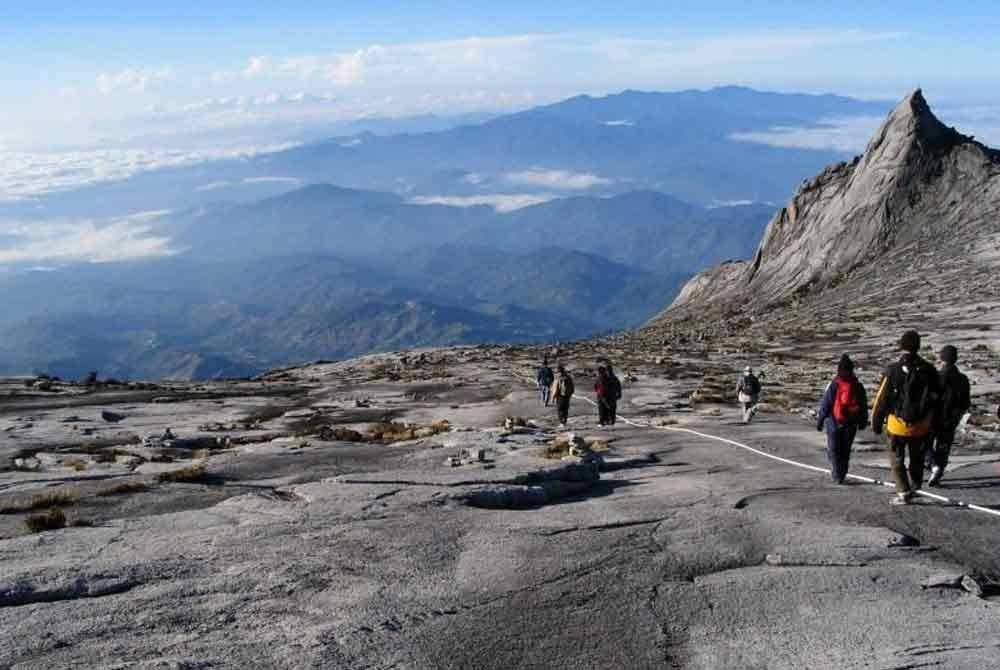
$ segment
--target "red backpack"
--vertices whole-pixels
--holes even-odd
[[[861,403],[856,388],[856,383],[851,380],[846,380],[838,377],[832,382],[836,385],[835,398],[832,413],[835,421],[839,424],[846,424],[856,421],[862,411]]]

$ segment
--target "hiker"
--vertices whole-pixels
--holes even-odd
[[[606,400],[608,407],[608,423],[612,426],[616,424],[617,405],[622,396],[622,385],[620,380],[614,373],[612,366],[609,363],[606,367],[608,386],[606,396]]]
[[[551,399],[551,390],[555,377],[553,372],[548,363],[548,359],[544,358],[541,366],[538,370],[536,376],[536,384],[540,394],[540,399],[544,407],[548,407]]]
[[[888,366],[882,378],[872,412],[872,430],[877,435],[885,430],[888,434],[890,466],[896,481],[897,493],[890,502],[895,505],[910,504],[915,491],[921,489],[923,481],[925,450],[930,439],[934,411],[939,401],[940,385],[938,374],[933,365],[919,356],[921,341],[918,332],[911,330],[904,333],[899,342],[899,348],[902,353],[900,360]]]
[[[970,385],[968,378],[957,367],[958,349],[950,344],[941,349],[938,356],[939,379],[941,388],[941,395],[934,421],[933,440],[928,449],[927,460],[931,466],[931,476],[928,481],[928,486],[937,486],[943,477],[957,429],[971,406]]]
[[[755,376],[751,367],[747,366],[738,384],[737,391],[737,396],[742,408],[742,423],[749,424],[756,412],[761,386],[759,379]]]
[[[597,373],[597,380],[594,385],[594,390],[596,402],[598,410],[598,425],[602,427],[609,423],[608,416],[608,406],[607,399],[609,384],[606,366],[599,366]]]
[[[838,484],[844,484],[848,468],[852,446],[858,429],[868,426],[868,409],[866,391],[854,373],[854,363],[846,353],[839,360],[836,377],[829,383],[817,413],[817,430],[821,432],[825,430],[827,437],[827,453],[831,468],[831,480]]]
[[[559,421],[562,426],[567,426],[571,398],[575,391],[573,379],[563,365],[558,365],[558,377],[554,384],[553,396],[557,406],[557,410]]]

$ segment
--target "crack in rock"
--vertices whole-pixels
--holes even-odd
[[[87,577],[81,576],[70,581],[39,588],[30,579],[20,579],[13,582],[0,583],[0,607],[15,607],[34,604],[76,600],[86,598],[95,598],[124,593],[143,583],[132,577],[110,576]]]
[[[653,519],[625,521],[594,525],[584,526],[576,526],[564,528],[540,531],[535,534],[546,537],[550,537],[573,532],[601,531],[628,528],[652,524],[658,524],[667,519],[667,517]]]

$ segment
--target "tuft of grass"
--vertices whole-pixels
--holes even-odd
[[[296,408],[290,407],[274,405],[265,405],[239,420],[238,422],[245,429],[249,429],[257,427],[261,424],[268,422],[281,417],[288,411]]]
[[[63,528],[66,526],[66,517],[63,511],[59,507],[54,507],[43,513],[28,516],[24,521],[25,525],[29,532],[36,533]]]
[[[144,482],[138,481],[129,482],[125,481],[97,491],[95,495],[99,497],[104,497],[142,492],[150,489],[149,485]]]
[[[160,473],[157,478],[158,482],[171,483],[200,483],[205,481],[207,477],[207,473],[205,467],[199,464],[190,466],[173,471]]]
[[[370,440],[385,443],[391,443],[424,438],[450,431],[452,425],[446,420],[439,420],[427,426],[412,425],[399,422],[383,422],[372,427],[369,431]]]
[[[87,462],[81,459],[71,459],[64,462],[64,465],[78,472],[86,470],[88,466]]]
[[[0,514],[22,513],[40,509],[51,508],[55,508],[72,505],[79,499],[78,494],[68,491],[55,491],[47,493],[38,494],[29,499],[11,502],[0,506]]]
[[[366,437],[358,431],[342,427],[337,427],[325,426],[316,433],[319,439],[326,441],[331,441],[354,442],[358,443],[368,441]]]
[[[556,441],[546,446],[542,454],[544,458],[557,460],[561,459],[569,454],[569,442]]]

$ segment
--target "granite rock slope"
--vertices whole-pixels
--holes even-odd
[[[970,250],[990,246],[990,240],[1000,232],[1000,153],[943,124],[935,117],[919,89],[905,98],[891,113],[868,144],[864,153],[850,162],[835,164],[803,183],[797,193],[772,220],[753,259],[744,263],[730,263],[710,270],[692,280],[672,305],[672,309],[731,301],[757,305],[774,303],[798,294],[830,288],[851,271],[869,264],[887,265],[900,259],[892,253],[913,244],[931,245],[938,267],[945,267],[952,258],[968,255]],[[906,263],[899,263],[899,270],[906,273]]]

